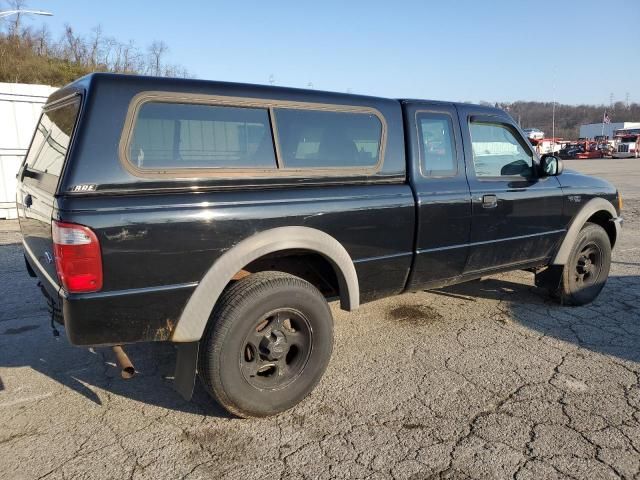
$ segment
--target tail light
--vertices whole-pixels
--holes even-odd
[[[54,248],[55,263],[58,276],[63,286],[69,293],[92,292],[98,291],[102,288],[103,282],[102,260],[99,242],[94,232],[89,228],[75,224],[53,221],[52,228],[52,233]]]

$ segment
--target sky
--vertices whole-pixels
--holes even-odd
[[[101,24],[104,33],[124,42],[132,39],[140,48],[161,39],[169,46],[167,61],[182,65],[196,78],[266,84],[272,79],[276,85],[318,89],[399,98],[420,98],[441,100],[507,102],[519,100],[555,101],[567,104],[608,104],[612,93],[615,101],[640,101],[640,0],[562,0],[496,1],[448,0],[433,1],[405,0],[297,0],[222,0],[196,1],[132,0],[124,1],[28,0],[28,7],[52,11],[54,17],[34,17],[28,21],[35,26],[45,21],[56,38],[68,23],[79,33],[89,34],[92,28]]]

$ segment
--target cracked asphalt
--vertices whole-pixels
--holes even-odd
[[[440,290],[403,295],[368,304],[352,315],[334,309],[336,338],[332,361],[321,383],[306,401],[276,418],[253,420],[230,418],[198,388],[193,402],[184,402],[173,390],[170,382],[176,354],[170,344],[134,345],[127,350],[139,373],[133,380],[121,380],[110,350],[73,348],[64,337],[52,338],[45,306],[34,280],[26,276],[15,222],[0,222],[0,282],[3,301],[0,307],[0,479],[162,478],[287,479],[291,478],[458,479],[640,478],[640,162],[632,160],[568,161],[568,167],[607,177],[619,186],[625,198],[625,229],[614,253],[610,279],[597,302],[577,308],[558,306],[533,286],[533,274],[514,272]]]

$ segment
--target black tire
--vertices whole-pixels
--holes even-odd
[[[576,306],[588,304],[596,298],[604,286],[608,277],[611,261],[611,245],[610,240],[606,232],[601,226],[588,222],[583,227],[579,233],[569,256],[569,260],[563,269],[562,276],[557,295],[562,303]]]
[[[303,400],[319,382],[329,362],[333,346],[333,321],[331,312],[323,295],[310,283],[300,278],[280,272],[268,271],[253,274],[239,281],[226,290],[216,304],[200,346],[199,375],[209,394],[230,412],[240,417],[265,417],[285,411]]]

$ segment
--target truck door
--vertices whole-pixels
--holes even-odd
[[[416,198],[417,209],[416,254],[413,268],[408,284],[408,289],[414,290],[442,284],[461,275],[467,260],[471,221],[471,202],[469,188],[466,178],[461,133],[455,106],[450,104],[428,103],[408,103],[404,110],[408,146],[410,179]]]
[[[472,223],[469,255],[465,269],[465,274],[476,274],[480,272],[513,267],[523,264],[546,260],[564,232],[562,211],[563,199],[559,181],[554,177],[539,177],[537,167],[538,159],[528,143],[508,115],[498,111],[464,106],[459,108],[463,134],[467,172],[472,198]]]

